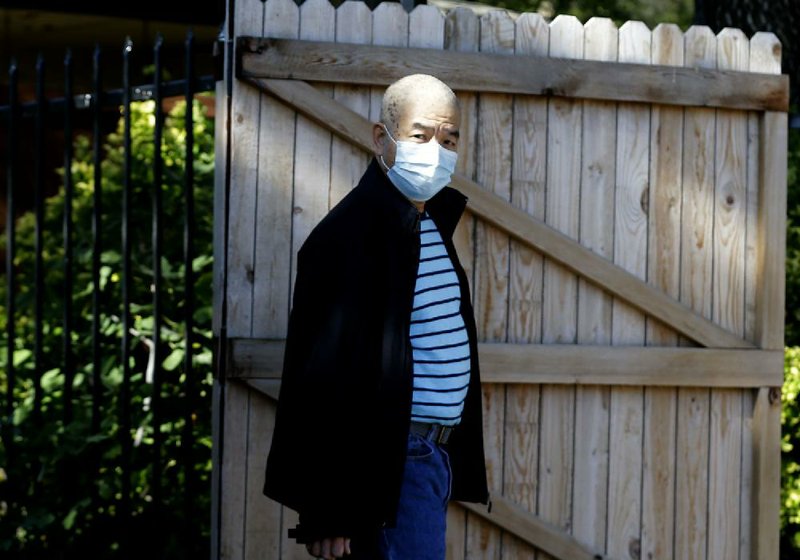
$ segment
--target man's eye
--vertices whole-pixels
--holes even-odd
[[[414,137],[413,138],[424,140],[426,140],[426,138],[424,134],[416,134],[412,136]]]

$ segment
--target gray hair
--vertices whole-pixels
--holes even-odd
[[[393,132],[397,131],[399,117],[405,105],[411,97],[420,95],[440,97],[459,108],[458,100],[451,88],[434,76],[423,74],[413,74],[402,78],[390,85],[386,90],[383,97],[380,119],[383,123],[392,128]]]

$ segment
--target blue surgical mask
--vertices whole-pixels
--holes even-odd
[[[397,145],[394,165],[389,169],[381,155],[381,160],[384,166],[388,168],[387,176],[400,192],[407,198],[413,201],[426,201],[430,199],[449,183],[454,172],[458,154],[444,148],[434,138],[425,143],[397,141],[393,138],[384,123],[384,127],[390,139]]]

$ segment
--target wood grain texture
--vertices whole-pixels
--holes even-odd
[[[492,225],[505,231],[514,238],[547,255],[552,260],[602,286],[611,293],[644,312],[657,318],[677,331],[705,346],[714,347],[754,347],[751,343],[723,329],[636,277],[583,247],[573,239],[522,211],[463,176],[455,174],[451,184],[468,196],[473,213]],[[347,138],[367,150],[371,148],[370,122],[330,100],[326,101],[315,89],[302,82],[261,79],[249,82],[254,86],[276,96],[343,137]]]
[[[614,557],[636,559],[640,558],[641,542],[642,458],[644,413],[644,393],[641,387],[611,388],[610,403],[607,552]],[[648,107],[620,104],[617,114],[616,179],[615,204],[614,262],[642,279],[646,278],[648,220],[649,170],[650,115]],[[615,299],[612,311],[612,340],[615,345],[643,345],[645,340],[645,316]],[[651,58],[651,32],[642,22],[626,22],[619,31],[619,60],[647,64]]]
[[[609,435],[609,412],[610,388],[599,385],[577,387],[575,418],[575,463],[573,479],[573,494],[580,497],[581,506],[573,508],[572,532],[575,537],[600,550],[606,550],[606,518],[608,499]],[[615,158],[617,112],[615,103],[586,100],[583,104],[580,215],[579,241],[582,245],[609,260],[613,258]],[[611,297],[601,289],[581,278],[578,285],[577,343],[583,345],[608,345],[611,341]],[[593,18],[584,25],[584,55],[586,59],[616,61],[618,52],[618,31],[611,19]]]
[[[236,80],[232,85],[232,95],[230,113],[230,135],[229,203],[224,223],[228,228],[225,264],[227,279],[226,292],[226,316],[220,318],[226,323],[219,326],[234,336],[252,336],[253,275],[254,271],[253,250],[255,233],[258,168],[251,163],[258,160],[259,120],[261,93]],[[242,385],[224,379],[220,388],[217,435],[222,437],[222,449],[216,460],[220,483],[215,497],[219,510],[218,554],[222,560],[245,560],[246,540],[245,524],[248,494],[246,465],[247,457],[247,434],[248,392]],[[235,32],[259,35],[263,33],[264,6],[255,0],[242,0],[228,17],[233,17]],[[280,517],[268,516],[264,520],[275,535],[280,531]]]
[[[278,557],[283,533],[279,521],[281,517],[281,505],[265,497],[262,492],[267,455],[272,438],[275,416],[275,404],[254,391],[248,391],[248,415],[245,436],[247,440],[246,455],[246,468],[247,484],[246,507],[244,523],[245,539],[244,559],[255,560],[266,557]]]
[[[495,343],[478,343],[482,378],[492,383],[524,383],[634,385],[705,387],[757,387],[781,384],[782,373],[775,374],[775,369],[783,363],[783,351],[772,351],[662,347],[517,344]],[[275,379],[280,378],[284,344],[282,340],[246,339],[230,339],[226,369],[231,377]]]
[[[379,4],[373,12],[372,27],[372,45],[389,46],[406,48],[408,40],[408,14],[399,3],[388,2]],[[380,87],[371,87],[371,95],[369,120],[373,122],[379,122],[383,92],[388,85],[405,74],[387,82]],[[371,133],[368,150],[372,151]],[[356,83],[348,80],[347,83]]]
[[[493,509],[491,513],[481,506],[468,503],[459,503],[462,507],[491,522],[550,555],[542,554],[538,557],[551,557],[560,560],[607,560],[606,556],[572,537],[567,532],[543,520],[503,497],[499,496],[495,499]]]
[[[220,468],[222,484],[220,506],[220,558],[224,560],[245,560],[246,535],[245,531],[246,513],[246,505],[248,493],[247,480],[247,434],[249,407],[249,397],[247,388],[234,380],[224,383],[222,401],[224,420],[224,434]],[[268,531],[274,534],[280,531],[280,519],[268,517],[260,521],[270,525]]]
[[[511,174],[511,202],[513,206],[540,220],[545,220],[545,186],[547,167],[547,101],[538,98],[516,96],[513,105],[513,132]],[[511,245],[509,277],[510,286],[509,305],[509,342],[541,342],[542,304],[542,281],[543,257],[539,253],[513,239]],[[546,54],[549,47],[549,28],[541,16],[534,14],[522,14],[516,23],[516,49],[517,53]]]
[[[258,337],[270,337],[284,336],[288,319],[291,283],[291,252],[294,151],[294,143],[284,141],[295,136],[295,111],[269,96],[262,96],[260,107],[259,126],[259,149],[258,156],[244,165],[258,169],[257,197],[254,203],[257,217],[252,250],[254,256],[252,318],[252,335]],[[265,31],[271,34],[292,37],[297,37],[300,16],[296,5],[290,0],[271,0],[265,5]],[[238,220],[232,216],[231,222]]]
[[[330,187],[328,207],[332,208],[357,184],[370,160],[371,155],[336,135],[332,138],[331,153]],[[361,44],[370,44],[372,37],[372,13],[365,3],[353,0],[345,2],[336,9],[336,41]],[[370,96],[369,88],[338,83],[334,88],[334,99],[344,106],[365,118],[369,118]]]
[[[457,94],[461,108],[461,119],[458,162],[456,168],[457,173],[471,179],[475,179],[477,148],[478,95],[473,92],[458,90]],[[445,49],[463,52],[477,52],[480,44],[479,27],[479,19],[473,11],[467,8],[456,8],[448,11],[445,26]],[[468,208],[461,219],[452,238],[460,261],[470,284],[470,293],[474,295],[475,230],[477,220]]]
[[[681,174],[683,155],[683,111],[678,108],[656,105],[651,112],[648,282],[677,299],[680,291]],[[645,387],[642,493],[642,532],[641,553],[643,558],[672,558],[675,517],[675,456],[677,412],[677,393],[676,389]],[[653,29],[651,59],[654,64],[683,66],[683,32],[675,25],[660,25]],[[646,343],[651,346],[676,346],[679,339],[674,331],[649,317],[647,321]]]
[[[766,558],[772,560],[779,558],[780,474],[781,428],[780,417],[781,409],[780,388],[765,388],[758,390],[754,405],[752,441],[753,449],[753,492],[752,513],[754,530],[751,541],[752,551],[750,555],[754,558]]]
[[[259,119],[261,104],[261,94],[237,79],[232,85],[230,159],[230,168],[228,236],[226,303],[227,314],[225,327],[231,336],[250,336],[252,327],[253,282],[255,265],[254,256],[257,187],[259,176],[258,166],[252,163],[258,161]],[[255,0],[244,0],[237,5],[233,16],[237,33],[244,34],[263,35],[264,5]]]
[[[713,317],[715,322],[734,332],[745,334],[745,251],[747,196],[747,113],[718,110],[716,121],[715,196]],[[742,390],[715,390],[711,392],[708,559],[721,559],[733,557],[739,554],[742,432]],[[725,29],[717,37],[717,64],[719,68],[746,71],[749,67],[749,42],[740,30]]]
[[[766,112],[761,117],[760,129],[759,172],[760,193],[757,232],[758,245],[761,249],[757,263],[755,336],[760,346],[767,349],[781,349],[784,343],[784,329],[782,316],[785,303],[785,251],[787,158],[787,117],[786,113]],[[751,557],[775,560],[779,555],[780,467],[780,409],[780,388],[760,388],[755,400],[752,424],[753,470],[753,484]],[[757,33],[750,40],[751,66],[770,72],[780,72],[781,48],[776,36],[768,33]]]
[[[297,115],[293,169],[294,173],[294,186],[292,208],[291,253],[291,285],[293,289],[297,269],[297,253],[312,230],[328,212],[331,165],[331,135],[329,131],[321,127],[306,117]],[[300,26],[299,31],[301,39],[310,40],[317,39],[332,40],[335,36],[335,12],[333,6],[326,0],[309,0],[300,5]],[[333,92],[330,86],[323,85],[316,88],[324,96],[331,97]]]
[[[543,386],[541,390],[541,423],[537,514],[545,520],[567,531],[572,523],[575,420],[575,389],[571,387]],[[580,129],[582,106],[580,102],[559,98],[551,98],[548,106],[547,167],[545,218],[547,224],[574,240],[578,238],[579,215],[581,134]],[[577,277],[547,259],[544,268],[543,303],[543,326],[542,339],[544,343],[575,344],[577,333]],[[576,18],[569,16],[559,16],[551,23],[549,53],[551,57],[579,58],[583,56],[584,28]]]
[[[759,246],[762,250],[758,259],[756,331],[760,347],[770,349],[782,348],[784,343],[783,317],[785,298],[785,236],[787,167],[786,159],[788,130],[786,113],[768,112],[761,117],[760,154],[759,168],[760,174],[760,193],[758,226]],[[757,33],[751,40],[751,48],[763,54],[757,57],[768,71],[780,72],[780,43],[774,35],[767,33]],[[768,52],[772,52],[772,63],[768,63]]]
[[[509,239],[508,234],[480,221],[476,226],[476,255],[474,285],[474,306],[479,340],[505,342],[508,329],[508,293]],[[482,94],[479,99],[476,138],[477,143],[476,174],[478,181],[490,188],[495,195],[505,200],[510,200],[511,179],[512,97],[506,94]],[[505,387],[488,384],[483,384],[484,444],[490,493],[501,493],[503,488],[503,464],[505,409]],[[515,30],[513,21],[506,11],[491,11],[480,18],[480,48],[482,52],[513,53]],[[467,557],[500,560],[503,550],[502,534],[496,529],[491,528],[470,515],[467,522]]]
[[[710,318],[712,310],[713,224],[714,209],[713,202],[714,198],[715,114],[711,109],[692,109],[685,110],[684,140],[683,203],[682,211],[681,284],[681,300],[704,317]],[[708,27],[693,26],[685,33],[685,46],[684,65],[692,67],[699,66],[709,68],[716,68],[716,38]]]
[[[212,333],[216,338],[220,335],[222,326],[226,320],[223,314],[223,303],[226,291],[225,283],[226,279],[227,257],[228,249],[225,245],[225,232],[228,227],[226,211],[227,211],[226,192],[228,187],[227,168],[227,156],[229,149],[229,137],[226,126],[216,125],[214,131],[215,136],[214,141],[215,149],[214,160],[213,237],[212,241],[214,260],[213,264],[212,309]],[[227,94],[224,81],[217,81],[215,88],[215,123],[227,123],[229,117],[228,112],[229,97]]]
[[[551,58],[531,57],[529,64],[520,65],[519,57],[492,54],[446,53],[432,49],[369,48],[342,44],[255,39],[243,36],[236,47],[243,63],[240,77],[294,79],[385,86],[407,74],[420,73],[435,75],[456,89],[498,93],[566,96],[576,98],[697,106],[786,111],[788,107],[788,77],[783,77],[703,70],[699,68],[683,69],[635,64],[600,63],[583,60],[570,60],[569,56],[551,54]]]
[[[683,159],[683,111],[677,108],[654,104],[651,113],[649,222],[648,273],[648,282],[674,298],[678,299],[680,286],[681,215],[681,174]],[[653,31],[652,46],[652,60],[654,64],[680,66],[684,64],[683,34],[678,26],[661,24]],[[649,317],[647,327],[647,342],[652,345],[673,345],[677,343],[677,333]]]
[[[471,178],[475,177],[477,147],[477,97],[475,93],[458,91],[457,95],[461,106],[461,120],[457,172]],[[444,49],[451,50],[473,52],[479,49],[480,42],[478,18],[472,10],[465,8],[456,8],[448,12],[445,25]],[[470,284],[470,293],[474,294],[473,288],[474,284],[473,276],[475,255],[474,233],[475,229],[475,219],[471,212],[465,211],[452,237],[460,261]],[[447,547],[446,556],[447,560],[463,560],[466,556],[467,512],[462,508],[454,506],[448,508],[446,541]]]
[[[538,474],[539,422],[539,408],[540,390],[536,385],[508,385],[506,389],[506,402],[503,495],[529,512],[536,512]],[[517,96],[513,103],[513,127],[511,173],[511,201],[514,206],[542,219],[544,215],[544,194],[546,167],[546,132],[547,104],[545,100]],[[536,343],[541,341],[541,312],[543,258],[537,253],[513,240],[510,247],[508,324],[508,341],[516,343]],[[516,54],[535,54],[546,55],[549,47],[549,27],[542,17],[536,14],[523,14],[516,20],[515,49]],[[507,533],[503,538],[502,559],[530,558],[533,554],[530,545]]]
[[[674,544],[674,553],[676,558],[694,559],[706,559],[708,527],[708,481],[710,392],[706,389],[683,389],[678,390],[676,469],[676,477],[679,482],[676,486],[676,510]]]
[[[747,202],[746,195],[747,173],[747,114],[740,111],[717,110],[716,122],[715,186],[714,207],[714,256],[712,317],[715,322],[735,333],[744,334],[745,239]],[[749,66],[749,45],[746,36],[740,30],[724,29],[717,38],[717,64],[718,68],[746,71]]]
[[[681,272],[681,299],[706,318],[712,314],[713,216],[715,138],[715,113],[706,109],[686,109],[684,116],[684,146],[682,255]],[[710,391],[698,389],[679,389],[678,394],[678,415],[676,461],[677,480],[682,482],[676,486],[676,516],[674,555],[684,558],[705,558],[707,551],[708,515]],[[708,27],[691,27],[684,36],[684,65],[693,67],[716,68],[716,38]]]

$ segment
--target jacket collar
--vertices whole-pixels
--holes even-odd
[[[376,158],[373,158],[357,187],[369,200],[379,208],[384,209],[391,217],[399,220],[399,224],[404,230],[413,231],[419,213],[415,206],[393,185],[381,168]],[[466,207],[467,197],[451,187],[446,187],[425,203],[425,209],[434,220],[441,235],[451,238],[458,222]]]

